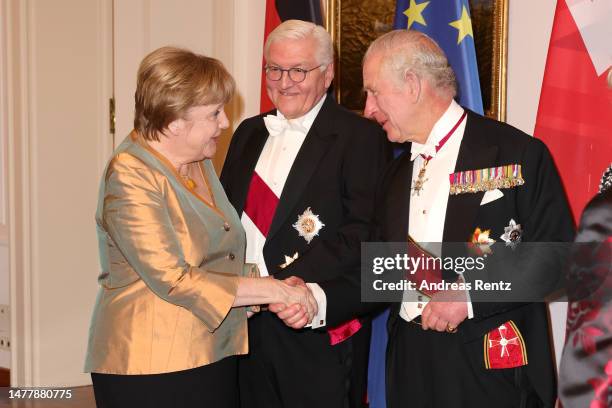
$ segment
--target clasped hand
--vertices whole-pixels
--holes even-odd
[[[422,313],[422,326],[424,330],[432,329],[441,332],[447,331],[452,333],[468,316],[467,301],[465,291],[455,290],[439,291],[433,296],[424,309]]]
[[[269,310],[277,315],[286,325],[295,329],[299,329],[310,323],[318,311],[318,305],[310,290],[301,278],[293,276],[283,280],[287,295],[284,303],[274,303],[269,305]]]

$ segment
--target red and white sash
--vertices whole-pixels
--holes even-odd
[[[278,196],[274,192],[255,170],[252,176],[246,200],[242,219],[245,229],[250,228],[249,233],[259,235],[265,240],[268,234],[279,200]],[[361,324],[358,319],[354,319],[337,327],[328,330],[331,345],[335,345],[345,340],[353,335],[361,328]]]

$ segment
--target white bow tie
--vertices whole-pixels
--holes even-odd
[[[305,134],[307,131],[305,127],[297,120],[289,120],[273,115],[266,115],[263,119],[270,136],[276,136],[280,134],[284,133],[285,130],[289,129],[301,132]]]
[[[436,147],[435,145],[427,144],[421,144],[412,142],[411,153],[411,160],[413,160],[419,155],[421,155],[435,157],[436,153]]]

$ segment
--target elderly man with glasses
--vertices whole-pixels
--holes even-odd
[[[234,133],[221,177],[227,194],[242,220],[247,236],[246,260],[258,264],[262,274],[297,284],[307,282],[324,311],[325,294],[317,284],[340,277],[359,282],[360,242],[367,240],[370,221],[374,210],[374,192],[377,179],[392,154],[384,133],[377,124],[340,107],[327,92],[334,77],[333,48],[329,34],[321,26],[298,20],[288,20],[279,25],[269,36],[264,47],[266,86],[268,94],[276,109],[245,120]],[[331,329],[319,330],[318,326],[326,326],[325,317],[315,315],[311,328],[297,331],[289,328],[271,312],[264,311],[250,318],[249,324],[250,352],[240,363],[241,403],[243,407],[331,407],[362,406],[364,402],[369,326],[365,321],[351,320]],[[307,319],[303,313],[296,318]]]

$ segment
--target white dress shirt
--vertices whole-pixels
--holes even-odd
[[[266,183],[279,199],[294,161],[326,97],[325,94],[318,103],[305,115],[299,118],[289,120],[289,125],[284,131],[277,135],[268,137],[257,162],[255,170],[262,180]],[[247,241],[245,260],[249,263],[255,263],[259,268],[261,276],[269,276],[263,254],[263,249],[265,242],[265,238],[244,211],[241,220],[245,229]],[[281,112],[277,110],[277,118],[285,119]],[[279,265],[284,260],[278,260]],[[286,254],[290,257],[295,254]]]
[[[270,134],[263,148],[256,165],[255,170],[262,180],[266,183],[276,196],[280,198],[282,192],[289,173],[297,155],[307,135],[325,100],[325,94],[312,109],[302,117],[288,120],[287,126],[278,134]],[[247,240],[245,258],[245,262],[257,264],[261,276],[268,276],[269,274],[264,260],[263,249],[266,239],[245,212],[242,213],[241,220],[245,230]],[[322,289],[317,284],[307,283],[317,301],[320,312],[313,320],[313,329],[325,325],[326,298]],[[286,120],[283,114],[277,110],[277,119]],[[291,257],[295,254],[286,254]],[[278,260],[279,265],[283,260]]]
[[[431,156],[425,175],[426,181],[419,195],[410,193],[409,235],[417,242],[438,245],[428,245],[424,248],[434,253],[439,253],[443,236],[445,219],[450,187],[449,174],[454,173],[459,150],[465,129],[466,117],[459,125],[440,151],[436,153],[436,146],[448,133],[462,116],[464,109],[453,100],[441,118],[436,122],[425,144],[412,143],[411,158],[414,162],[411,184],[414,184],[425,161],[420,155]],[[420,298],[416,291],[405,291],[399,315],[408,322],[420,315],[427,302],[424,296]],[[326,313],[326,302],[325,295],[320,287],[316,285],[319,293],[312,292],[319,303],[318,320],[313,319],[313,327],[319,327],[324,325]],[[473,310],[467,291],[468,301],[468,318],[473,318]],[[322,306],[321,297],[325,302]]]
[[[414,190],[410,190],[409,234],[417,243],[430,244],[428,250],[434,254],[439,255],[444,229],[447,206],[450,188],[449,174],[454,173],[457,159],[466,124],[466,117],[436,154],[436,147],[455,125],[464,113],[464,109],[453,100],[445,112],[435,124],[432,129],[425,144],[412,143],[410,159],[414,161],[412,175],[411,186],[413,186],[425,161],[421,154],[432,157],[427,164],[423,187],[418,194]],[[427,302],[427,297],[419,295],[416,291],[405,291],[399,315],[406,321],[410,321],[420,315]],[[471,304],[468,303],[469,317],[472,317]]]

